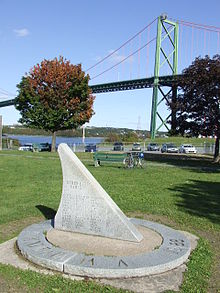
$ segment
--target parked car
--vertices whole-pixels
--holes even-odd
[[[160,149],[158,144],[156,143],[149,143],[147,147],[147,151],[159,151]]]
[[[85,152],[93,152],[91,153],[96,152],[97,148],[98,147],[94,144],[89,144],[85,146]]]
[[[27,143],[23,145],[18,148],[19,151],[32,151],[33,153],[33,144],[31,143]]]
[[[178,148],[172,143],[167,143],[163,144],[161,148],[161,152],[163,153],[167,152],[168,153],[178,153]]]
[[[133,151],[141,151],[141,147],[140,143],[133,143],[132,150]]]
[[[187,154],[191,153],[196,154],[197,152],[196,148],[192,145],[190,144],[182,144],[179,149],[180,154],[181,153],[185,153]]]
[[[51,150],[51,144],[47,143],[41,143],[37,144],[35,147],[34,145],[34,150],[41,152],[45,151],[50,152]]]
[[[113,150],[116,151],[123,151],[124,150],[124,146],[122,142],[115,142],[113,146]]]

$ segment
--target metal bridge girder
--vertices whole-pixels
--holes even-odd
[[[7,100],[0,102],[0,109],[1,107],[5,107],[9,106],[14,105],[15,99],[9,99],[11,100]]]
[[[120,81],[102,84],[90,85],[90,87],[93,93],[103,93],[119,91],[130,90],[147,88],[151,88],[154,87],[154,77],[149,77],[151,78],[147,78],[131,80]],[[175,76],[172,75],[168,76],[160,76],[159,79],[159,84],[162,86],[168,86],[170,87],[175,83],[181,78],[181,75],[177,75]],[[14,105],[14,99],[4,101],[0,102],[0,108],[9,106]],[[160,86],[159,89],[160,91]],[[160,101],[158,104],[159,105]]]

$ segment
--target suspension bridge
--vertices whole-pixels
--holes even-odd
[[[183,69],[189,66],[196,57],[208,55],[212,56],[220,53],[220,27],[195,23],[182,20],[178,20],[169,18],[164,14],[157,17],[136,34],[130,38],[116,49],[111,51],[105,57],[101,58],[94,64],[84,71],[90,75],[91,82],[90,86],[93,93],[102,93],[149,88],[153,88],[151,108],[151,121],[150,126],[151,136],[152,140],[163,125],[167,130],[171,129],[167,121],[171,121],[171,128],[175,129],[175,113],[170,113],[165,118],[161,113],[161,109],[163,109],[168,101],[168,96],[171,96],[173,100],[176,98],[179,78]],[[3,96],[0,102],[0,107],[4,107],[14,105],[14,97],[6,91],[0,88],[0,92]],[[8,95],[8,99],[4,98]]]

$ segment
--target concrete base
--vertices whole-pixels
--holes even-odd
[[[42,266],[69,274],[97,278],[123,278],[138,277],[162,273],[173,269],[181,265],[188,259],[190,252],[190,242],[182,233],[163,225],[152,222],[139,219],[129,219],[136,227],[141,226],[160,234],[163,239],[163,243],[158,248],[151,251],[146,251],[130,255],[129,254],[113,256],[105,249],[105,254],[99,255],[78,251],[77,247],[72,251],[55,246],[49,242],[46,237],[49,231],[53,229],[52,222],[47,221],[27,227],[20,234],[17,241],[17,245],[23,256],[35,263]]]
[[[186,269],[186,265],[182,264],[177,268],[161,274],[154,275],[136,278],[116,279],[113,280],[109,279],[97,279],[96,281],[101,284],[106,285],[110,285],[119,288],[130,290],[137,293],[156,293],[163,292],[167,290],[172,290],[177,291],[181,285],[183,278],[183,274]],[[42,274],[48,274],[52,275],[56,274],[56,272],[45,268],[39,267],[26,260],[20,255],[15,251],[16,242],[17,238],[14,238],[4,243],[0,244],[0,263],[13,266],[20,269],[25,270],[30,270],[35,271]],[[195,249],[197,242],[197,237],[191,234],[186,232],[181,232],[189,239],[191,246],[191,250]],[[63,274],[63,277],[68,278],[74,280],[82,280],[82,277],[74,276]]]

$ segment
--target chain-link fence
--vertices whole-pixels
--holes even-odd
[[[68,143],[67,141],[67,143],[71,149],[75,152],[84,152],[89,151],[91,152],[95,151],[108,152],[114,151],[114,152],[118,151],[127,152],[134,151],[138,151],[147,152],[148,150],[148,146],[149,142],[140,142],[136,143],[130,142],[117,143],[119,142],[111,143],[107,142],[95,143]],[[214,143],[213,143],[203,142],[205,143],[192,144],[194,145],[196,149],[198,154],[208,154],[213,155],[215,146]],[[19,144],[18,140],[11,139],[9,138],[3,138],[2,145],[2,149],[14,150],[18,150]],[[159,151],[154,151],[154,153],[159,152],[161,148],[162,144],[159,144]],[[176,145],[179,150],[180,145],[176,144]]]

